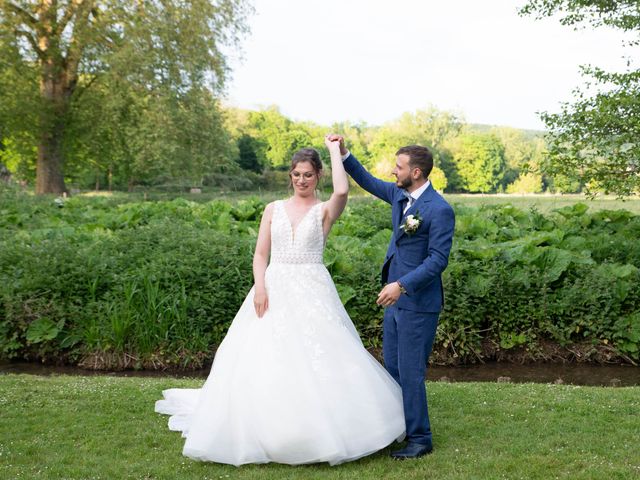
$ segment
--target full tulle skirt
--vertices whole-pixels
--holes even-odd
[[[271,264],[267,269],[265,279],[270,307],[261,319],[254,312],[252,288],[239,310],[216,354],[209,376],[201,389],[170,389],[163,392],[164,400],[156,401],[156,411],[170,415],[169,428],[181,432],[185,440],[183,454],[194,459],[237,465],[272,462],[291,464],[328,462],[332,465],[356,459],[375,452],[404,437],[405,428],[400,387],[385,370],[364,348],[355,328],[343,306],[328,272],[323,264]]]

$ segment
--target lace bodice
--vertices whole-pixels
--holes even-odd
[[[323,263],[324,237],[322,223],[322,207],[323,203],[319,203],[310,208],[298,224],[294,232],[292,225],[284,207],[284,201],[280,200],[275,202],[271,225],[271,263],[288,263],[292,264]]]

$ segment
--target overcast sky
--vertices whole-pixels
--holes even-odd
[[[520,0],[254,0],[255,13],[250,20],[251,33],[242,41],[242,58],[232,55],[232,78],[228,85],[227,104],[252,109],[275,104],[290,118],[328,125],[337,121],[364,121],[373,126],[394,119],[404,112],[425,108],[429,105],[463,114],[468,122],[511,126],[520,128],[543,129],[536,111],[557,111],[561,101],[571,100],[571,91],[582,82],[577,66],[588,63],[619,71],[625,67],[622,56],[632,51],[622,47],[622,34],[611,30],[575,30],[560,25],[556,18],[536,21],[531,17],[518,17],[517,8],[527,2]]]

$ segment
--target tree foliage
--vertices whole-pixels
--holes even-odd
[[[309,122],[296,122],[283,115],[276,106],[270,106],[257,111],[244,111],[237,109],[229,109],[226,126],[240,148],[241,141],[243,155],[255,155],[258,164],[277,169],[287,169],[294,153],[299,149],[309,147],[318,149],[324,159],[328,159],[324,146],[324,136],[329,129]],[[252,150],[251,154],[248,149]]]
[[[519,10],[522,15],[534,15],[539,19],[556,15],[561,15],[560,23],[569,26],[578,26],[585,23],[595,27],[607,26],[627,31],[637,31],[640,14],[637,0],[529,0],[527,4]]]
[[[36,142],[34,126],[37,122],[37,112],[39,108],[37,73],[30,64],[21,57],[18,44],[14,35],[10,32],[0,29],[0,162],[4,163],[13,174],[20,178],[31,177],[35,176],[36,154],[34,147]]]
[[[453,157],[453,161],[462,182],[462,186],[466,191],[474,193],[484,193],[495,192],[502,179],[506,165],[504,154],[504,147],[498,138],[494,134],[468,133],[463,135],[457,140]]]
[[[120,0],[7,0],[0,3],[0,57],[11,59],[5,72],[27,69],[27,78],[36,78],[38,105],[31,112],[38,118],[30,132],[38,146],[36,191],[41,193],[65,190],[64,169],[77,161],[97,169],[107,163],[115,170],[114,159],[97,155],[114,146],[111,141],[97,151],[91,147],[102,144],[90,136],[112,140],[128,151],[118,157],[128,165],[120,165],[122,171],[130,170],[129,182],[136,182],[138,172],[150,170],[140,164],[157,166],[158,153],[175,164],[185,159],[184,152],[212,147],[210,139],[201,143],[202,122],[207,126],[214,119],[220,124],[219,113],[212,116],[207,110],[216,107],[213,98],[221,91],[229,70],[221,47],[234,45],[245,30],[245,20],[248,10],[243,0],[193,0],[186,2],[175,0],[140,0],[132,2]],[[198,165],[214,162],[202,149],[191,159],[192,165],[181,165],[180,169],[198,175]],[[129,143],[133,138],[144,145],[144,155],[135,157],[137,146]],[[69,157],[70,152],[80,152],[84,159]],[[120,121],[109,125],[95,126],[111,120]],[[25,84],[14,76],[16,84]]]
[[[549,156],[541,166],[546,174],[558,177],[576,178],[586,186],[587,193],[594,194],[599,191],[625,196],[640,191],[640,76],[640,72],[629,59],[627,72],[607,72],[595,66],[582,66],[582,73],[587,79],[586,87],[575,89],[575,102],[567,102],[563,104],[559,113],[543,113],[542,118],[549,129]],[[631,34],[632,38],[626,42],[629,47],[640,45],[640,8],[636,0],[531,0],[519,11],[524,15],[534,15],[538,18],[560,15],[560,23],[578,28],[586,26],[615,28]]]
[[[578,100],[572,104],[564,103],[560,113],[545,113],[541,116],[551,131],[549,157],[543,164],[544,172],[553,176],[564,175],[576,176],[586,187],[586,191],[592,193],[600,191],[611,192],[621,196],[629,195],[640,190],[640,105],[640,71],[622,74],[610,74],[598,69],[588,69],[599,84],[611,84],[615,86],[609,90],[590,96],[578,91]]]
[[[391,178],[391,172],[395,164],[395,153],[400,147],[413,144],[423,145],[430,148],[434,156],[434,177],[439,189],[444,189],[452,178],[456,178],[449,160],[450,155],[446,148],[447,141],[457,137],[460,133],[464,124],[462,117],[454,113],[440,110],[430,105],[425,109],[419,109],[412,113],[406,112],[396,120],[377,128],[372,132],[368,150],[370,157],[369,162],[374,173],[383,178]]]
[[[542,161],[546,147],[541,134],[527,136],[522,130],[508,127],[494,127],[489,132],[499,138],[504,147],[504,154],[506,166],[500,187],[505,188],[529,170],[537,170]]]
[[[526,194],[531,193],[538,193],[542,192],[542,180],[539,174],[532,172],[528,172],[521,175],[513,182],[507,186],[506,191],[508,193]]]

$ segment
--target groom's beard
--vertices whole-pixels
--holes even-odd
[[[413,185],[413,181],[411,177],[409,177],[402,180],[398,179],[397,182],[397,186],[401,188],[406,190]]]

